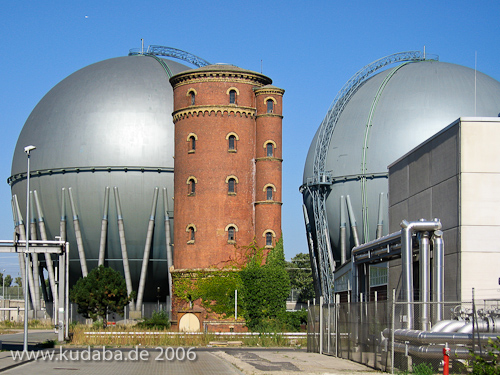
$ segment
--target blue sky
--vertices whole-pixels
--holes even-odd
[[[36,104],[54,85],[78,69],[102,60],[127,54],[129,49],[140,47],[141,37],[147,44],[158,44],[182,49],[214,63],[221,62],[233,64],[249,70],[260,71],[272,78],[275,85],[285,89],[283,131],[283,231],[287,258],[307,250],[299,191],[306,154],[314,134],[337,92],[354,73],[374,60],[393,53],[426,48],[427,53],[439,55],[441,61],[450,62],[474,68],[476,52],[478,70],[500,81],[500,2],[496,0],[480,1],[370,1],[366,0],[326,1],[165,1],[51,1],[3,0],[0,5],[0,32],[3,48],[0,64],[1,80],[4,92],[0,105],[0,239],[11,239],[13,231],[10,200],[10,189],[6,182],[9,177],[13,152],[21,128]],[[19,270],[16,257],[0,255],[0,269],[17,277]]]

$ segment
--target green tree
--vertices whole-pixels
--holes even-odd
[[[100,266],[91,271],[86,277],[80,278],[70,291],[70,300],[78,305],[78,312],[87,318],[91,318],[94,322],[100,318],[103,318],[103,327],[106,328],[107,324],[106,314],[110,312],[115,312],[122,315],[124,311],[124,307],[132,300],[133,296],[127,294],[126,284],[122,275],[118,272],[110,268]]]
[[[3,273],[0,273],[0,287],[3,286],[4,278],[4,277]]]
[[[305,303],[315,297],[314,284],[312,274],[310,258],[309,253],[299,253],[288,262],[287,267],[290,276],[291,288],[299,291],[298,302]]]
[[[22,278],[20,277],[16,277],[15,279],[15,283],[20,287],[22,287]]]
[[[252,330],[262,331],[272,329],[280,329],[278,327],[283,320],[286,310],[286,300],[290,291],[290,281],[289,276],[285,268],[286,264],[283,248],[283,241],[281,237],[276,246],[267,254],[266,263],[262,266],[262,257],[263,249],[259,249],[254,245],[253,256],[246,267],[239,273],[243,284],[242,296],[244,307],[244,316],[248,327]]]
[[[7,275],[4,279],[3,281],[5,285],[5,287],[10,287],[12,283],[13,280],[12,279],[11,275]]]

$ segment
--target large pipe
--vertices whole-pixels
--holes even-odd
[[[315,280],[315,291],[316,295],[322,295],[323,276],[318,267],[319,265],[316,256],[309,218],[308,215],[306,206],[303,204],[302,206],[305,225],[306,229],[308,244],[311,261],[313,276],[313,280]]]
[[[151,249],[155,219],[157,202],[159,188],[155,187],[154,193],[149,221],[148,225],[142,265],[140,277],[138,293],[137,300],[137,306],[142,306],[144,291],[146,280],[147,269],[149,261],[149,257]]]
[[[65,192],[65,188],[62,188],[61,193],[61,205],[60,226],[60,236],[62,241],[66,241],[66,207]]]
[[[45,252],[45,258],[49,280],[50,287],[52,294],[53,301],[57,300],[57,291],[56,287],[55,282],[54,268],[52,259],[51,254]],[[43,241],[47,241],[47,237],[44,219],[44,215],[41,206],[37,191],[34,191],[34,196],[37,209],[38,219],[39,228],[41,237]]]
[[[168,204],[168,193],[166,188],[163,188],[164,211],[165,229],[165,234],[167,258],[167,265],[168,269],[167,274],[168,278],[169,298],[169,306],[167,307],[169,315],[171,319],[171,310],[172,288],[172,282],[171,269],[173,266],[173,260],[171,244],[171,235],[170,218],[168,212],[169,205]]]
[[[356,220],[352,206],[350,197],[348,194],[346,197],[347,206],[349,215],[349,219],[351,224],[351,228],[355,246],[356,247],[360,245],[357,229],[357,225]]]
[[[14,199],[18,200],[17,199],[16,195],[14,195],[11,200],[11,205],[15,231],[14,236],[14,241],[15,241],[20,238],[20,221],[16,212],[15,204]],[[20,268],[22,279],[22,280],[26,280],[24,272],[25,272],[24,256],[20,251],[18,254]]]
[[[401,246],[402,268],[402,282],[403,300],[407,302],[406,309],[406,329],[412,329],[413,325],[413,280],[412,261],[413,249],[412,236],[414,231],[432,231],[441,229],[441,222],[436,218],[434,221],[424,221],[410,222],[403,220],[400,224],[402,228],[401,233],[401,238],[402,242]]]
[[[345,204],[345,199],[343,195],[340,198],[340,243],[341,263],[342,266],[345,263],[347,258],[346,253],[346,225]]]
[[[442,332],[433,332],[417,330],[395,329],[394,332],[394,341],[409,341],[420,344],[443,344],[448,343],[452,345],[464,345],[471,344],[474,338],[472,333]],[[487,343],[489,338],[496,338],[498,334],[492,333],[480,333],[480,339]],[[391,335],[391,328],[387,328],[382,331],[384,337],[389,338]]]
[[[376,233],[376,237],[377,239],[382,237],[383,233],[383,202],[384,194],[382,191],[379,196],[378,218],[377,229]]]
[[[440,322],[443,318],[443,306],[442,302],[444,301],[444,249],[443,232],[439,230],[434,231],[432,239],[433,243],[433,301],[436,302],[434,305],[435,312],[434,313],[435,319]]]
[[[429,297],[430,289],[430,247],[429,232],[420,232],[419,235],[420,257],[419,266],[419,274],[420,301],[424,303],[420,305],[421,309],[420,322],[421,320],[421,329],[425,331],[430,329],[429,309],[430,295]]]
[[[457,331],[459,333],[472,333],[474,329],[475,324],[477,331],[482,332],[500,332],[500,318],[495,318],[487,317],[483,320],[479,320],[473,323],[469,322]]]
[[[132,285],[128,256],[126,244],[125,233],[120,201],[119,196],[118,187],[114,187],[115,200],[117,213],[118,225],[120,242],[123,262],[124,272],[128,296],[133,292]],[[135,305],[133,299],[130,303],[130,309],[135,311]]]
[[[34,285],[33,274],[30,270],[30,257],[28,253],[25,258],[23,254],[23,263],[24,267],[23,280],[26,280],[26,268],[28,269],[28,273],[27,278],[28,280],[29,294],[31,297],[31,304],[34,309],[36,306],[36,302],[34,289]],[[26,242],[26,228],[23,219],[18,200],[16,195],[14,195],[15,205],[17,211],[17,215],[19,219],[20,239]],[[26,260],[28,261],[28,265],[26,266]]]
[[[79,256],[81,265],[82,275],[84,277],[86,277],[88,273],[87,264],[84,249],[81,231],[79,221],[78,215],[74,201],[72,191],[72,187],[68,188],[70,200],[73,216],[73,220],[76,239]]]
[[[34,318],[37,319],[37,313],[40,309],[40,275],[39,268],[38,253],[34,253],[31,255],[32,259],[32,268],[34,285],[35,301],[35,314]],[[30,237],[33,241],[38,239],[36,220],[34,213],[34,205],[33,192],[31,191],[29,192],[30,198]]]
[[[99,255],[98,266],[104,265],[105,256],[106,240],[107,236],[108,218],[109,195],[109,187],[105,187],[105,196],[103,212],[103,216],[101,224],[101,233],[100,240]]]

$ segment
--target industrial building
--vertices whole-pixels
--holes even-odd
[[[32,111],[21,132],[14,152],[11,177],[7,180],[11,187],[14,223],[21,240],[26,226],[30,224],[31,239],[61,238],[70,243],[70,286],[100,264],[111,267],[124,274],[128,292],[137,292],[137,298],[129,307],[134,316],[148,315],[160,305],[170,310],[172,291],[170,271],[224,266],[237,246],[247,246],[255,236],[259,245],[272,247],[281,234],[281,130],[283,90],[271,85],[271,79],[261,74],[225,64],[212,64],[189,53],[168,47],[150,46],[147,50],[133,51],[127,56],[109,59],[87,66],[64,79],[46,94]],[[36,310],[40,298],[36,293],[40,284],[46,300],[51,301],[55,291],[54,266],[50,258],[38,259],[34,257],[30,266],[30,296]],[[26,202],[26,156],[22,150],[28,145],[37,146],[31,158],[30,181],[30,223],[25,222]],[[194,65],[195,69],[174,61],[172,57]],[[49,278],[49,288],[45,288],[44,275]]]

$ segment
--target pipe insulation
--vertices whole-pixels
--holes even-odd
[[[401,233],[401,246],[402,268],[402,289],[404,301],[407,302],[406,307],[406,329],[413,329],[413,274],[412,265],[413,245],[412,238],[415,231],[433,231],[441,229],[441,223],[437,218],[434,221],[427,221],[423,220],[415,222],[410,222],[403,220],[400,224],[402,228]]]
[[[435,230],[432,237],[433,245],[433,268],[432,272],[433,288],[433,301],[438,303],[433,305],[434,309],[434,316],[437,321],[441,321],[443,318],[443,306],[442,302],[444,301],[444,249],[443,232],[440,230]]]
[[[164,211],[165,229],[165,234],[167,259],[167,263],[168,271],[167,269],[170,304],[168,310],[170,315],[171,313],[172,283],[171,269],[173,266],[173,260],[171,242],[172,244],[171,237],[171,231],[170,218],[168,212],[169,207],[168,202],[168,193],[166,188],[163,188]]]
[[[354,241],[355,247],[358,247],[360,244],[357,229],[357,224],[356,220],[352,206],[350,196],[348,195],[346,196],[347,208],[348,210],[352,233]]]
[[[346,253],[347,255],[346,248],[347,248],[346,241],[346,217],[345,212],[346,208],[345,205],[346,205],[344,196],[342,195],[340,198],[340,245],[341,261],[341,265],[342,265],[346,262],[347,258]]]

